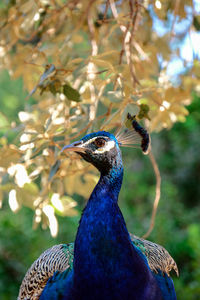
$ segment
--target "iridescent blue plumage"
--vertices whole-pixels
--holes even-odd
[[[104,131],[97,131],[99,132],[94,132],[86,135],[80,140],[83,140],[85,142],[92,139],[92,138],[97,137],[104,136],[102,137],[107,137],[115,141],[115,142],[119,147],[118,142],[118,141],[114,135],[108,132]]]
[[[176,298],[172,280],[167,275],[160,272],[156,274],[151,271],[146,258],[139,248],[132,243],[122,214],[117,203],[123,177],[123,165],[118,142],[114,135],[103,131],[84,136],[80,141],[63,148],[66,150],[72,150],[78,153],[86,160],[91,163],[100,171],[101,175],[98,183],[94,189],[83,212],[76,237],[75,243],[73,269],[69,269],[61,273],[57,272],[49,280],[40,297],[41,300],[52,299],[79,300],[158,300],[164,299],[175,300]]]

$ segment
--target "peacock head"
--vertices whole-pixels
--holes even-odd
[[[62,151],[73,151],[78,153],[83,159],[92,164],[103,174],[109,173],[111,169],[116,168],[122,168],[122,164],[121,153],[118,141],[114,135],[108,132],[103,131],[99,131],[94,133],[88,134],[78,141],[64,147]]]
[[[103,174],[108,174],[113,169],[113,174],[120,172],[123,170],[120,146],[131,147],[136,147],[142,149],[144,154],[148,154],[150,150],[150,137],[146,130],[138,124],[135,117],[128,114],[127,118],[129,122],[129,128],[124,129],[123,127],[119,130],[116,136],[108,132],[100,131],[86,135],[82,139],[64,147],[62,151],[74,151],[81,155],[84,159],[92,164]]]

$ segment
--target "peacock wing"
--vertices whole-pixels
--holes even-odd
[[[23,280],[19,291],[18,300],[37,300],[42,292],[49,278],[53,276],[56,271],[61,272],[72,269],[73,261],[73,257],[74,243],[68,244],[62,244],[56,245],[42,253],[38,259],[33,263],[27,272]]]
[[[42,253],[38,259],[34,262],[27,272],[22,282],[18,296],[18,300],[37,300],[41,294],[49,278],[53,276],[53,275],[58,277],[61,272],[72,269],[73,264],[74,242],[69,244],[64,244],[56,245]],[[174,269],[178,276],[178,270],[177,266],[175,262],[166,249],[159,245],[149,241],[145,240],[134,235],[130,234],[131,239],[134,245],[144,254],[147,259],[150,268],[154,273],[159,275],[160,273],[169,275],[170,271]],[[69,274],[65,272],[64,275]]]
[[[131,239],[134,245],[141,250],[141,251],[146,257],[150,268],[154,273],[158,273],[160,272],[164,274],[165,273],[169,276],[170,271],[173,270],[176,272],[177,276],[179,276],[178,268],[176,263],[165,248],[157,244],[147,240],[145,240],[136,236],[132,234],[130,234]]]

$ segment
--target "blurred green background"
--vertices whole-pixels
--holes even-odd
[[[200,145],[199,133],[200,129],[200,98],[194,94],[192,103],[188,108],[190,114],[185,123],[178,123],[169,131],[165,130],[157,134],[152,134],[152,147],[161,172],[162,180],[161,198],[156,219],[155,228],[148,239],[164,246],[170,253],[178,264],[180,277],[173,276],[178,299],[185,300],[195,300],[200,299],[200,207],[199,203],[200,195],[200,157],[199,153]],[[74,240],[81,212],[85,200],[78,197],[80,215],[73,217],[58,217],[59,225],[59,234],[54,240],[51,236],[49,230],[44,230],[40,227],[36,230],[32,230],[32,225],[34,212],[30,209],[24,207],[15,214],[10,210],[7,199],[4,198],[0,212],[0,300],[7,300],[16,299],[21,281],[28,268],[35,259],[46,249],[57,243],[69,242]],[[148,158],[144,156],[137,149],[123,149],[125,172],[123,186],[120,196],[120,206],[125,217],[129,231],[141,237],[148,228],[155,192],[155,179],[151,163]],[[18,122],[18,112],[30,103],[24,101],[25,96],[22,87],[22,80],[11,81],[6,71],[0,74],[0,131],[1,137],[6,134],[12,141],[16,136],[16,132],[6,131],[6,125],[11,121]]]

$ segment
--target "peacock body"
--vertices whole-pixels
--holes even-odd
[[[129,234],[122,214],[117,203],[123,177],[123,166],[120,148],[123,139],[118,138],[107,132],[101,131],[84,136],[80,141],[64,147],[64,151],[75,151],[84,159],[94,165],[100,172],[100,178],[90,197],[82,215],[74,244],[58,245],[44,252],[29,269],[22,283],[18,299],[36,299],[95,300],[174,300],[176,297],[172,279],[168,276],[172,268],[178,273],[177,266],[167,251],[162,247]]]

